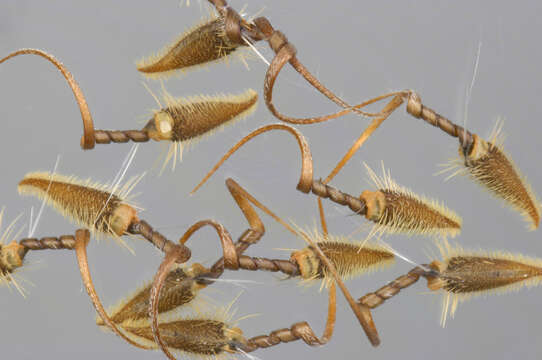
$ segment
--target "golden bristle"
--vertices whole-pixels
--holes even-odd
[[[466,157],[460,148],[461,165],[465,167],[465,172],[469,174],[471,178],[488,190],[495,196],[503,200],[523,215],[526,221],[530,223],[529,229],[534,230],[539,226],[540,220],[540,205],[531,187],[513,163],[506,155],[501,146],[502,140],[500,133],[500,127],[498,127],[491,138],[492,142],[486,142],[475,134],[473,135],[474,143],[471,152]]]
[[[256,108],[258,96],[256,91],[249,89],[243,93],[238,95],[197,96],[185,98],[174,98],[165,92],[164,97],[167,106],[156,112],[144,128],[147,132],[150,138],[156,141],[172,141],[170,149],[164,162],[163,169],[173,157],[173,168],[175,168],[178,150],[180,160],[182,156],[182,149],[192,144],[196,141],[223,129],[248,116],[254,112]]]
[[[158,314],[165,314],[182,306],[190,304],[196,297],[200,289],[206,287],[193,280],[196,275],[209,271],[202,266],[196,263],[186,270],[179,268],[171,272],[167,277],[159,297],[158,308]],[[137,291],[132,295],[124,299],[109,312],[111,320],[116,324],[120,324],[129,320],[135,321],[148,318],[148,312],[150,301],[150,296],[152,284],[148,284]],[[96,321],[97,326],[103,326],[104,322],[99,316]]]
[[[467,300],[474,296],[478,296],[496,293],[504,293],[510,291],[516,291],[526,286],[529,287],[538,285],[542,280],[542,259],[533,258],[518,254],[513,254],[506,252],[469,251],[463,249],[459,246],[452,246],[446,241],[437,243],[442,256],[442,262],[434,262],[439,273],[438,280],[439,285],[446,293],[444,299],[441,323],[444,327],[448,314],[453,317],[459,303]],[[437,286],[432,288],[436,290]]]
[[[138,61],[137,66],[138,70],[148,76],[152,77],[165,78],[176,72],[185,72],[191,70],[200,66],[204,66],[217,61],[225,60],[240,47],[231,42],[228,38],[225,32],[224,18],[212,14],[210,19],[205,20],[196,26],[185,32],[158,54],[142,60]]]
[[[354,243],[349,241],[343,237],[328,236],[324,238],[321,234],[315,231],[305,234],[315,241],[315,242],[335,267],[339,276],[344,279],[352,278],[367,273],[383,269],[393,264],[395,259],[393,254],[384,247],[378,245],[365,242]],[[292,253],[291,258],[299,265],[301,276],[306,280],[323,279],[327,287],[332,278],[326,269],[321,263],[315,251],[310,246],[306,248]]]
[[[35,172],[25,175],[18,186],[18,190],[21,195],[33,195],[43,200],[54,208],[65,217],[70,219],[80,226],[87,228],[96,235],[106,235],[118,237],[124,234],[127,228],[136,217],[136,210],[126,202],[129,193],[142,177],[134,177],[113,193],[111,186],[99,184],[88,180],[80,180],[73,176],[66,176],[41,172]]]
[[[390,172],[385,170],[382,164],[383,176],[379,177],[374,171],[365,164],[369,175],[377,188],[377,191],[364,191],[360,197],[366,204],[367,210],[366,217],[376,223],[371,234],[392,233],[403,233],[409,235],[439,236],[444,238],[448,236],[453,237],[460,233],[462,221],[459,216],[436,200],[429,199],[424,196],[417,195],[410,190],[397,184],[390,176]]]

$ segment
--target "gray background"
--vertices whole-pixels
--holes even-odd
[[[542,4],[538,1],[388,1],[258,1],[247,2],[251,15],[265,6],[263,14],[297,46],[299,59],[332,89],[352,103],[390,91],[411,88],[419,91],[426,105],[458,122],[464,121],[465,91],[471,81],[478,45],[482,41],[479,66],[468,113],[468,127],[485,137],[499,116],[505,117],[506,149],[539,192],[542,187],[540,160],[541,105],[540,43]],[[79,82],[87,98],[97,128],[127,129],[140,127],[157,105],[142,85],[142,78],[135,69],[134,61],[157,50],[208,13],[195,2],[188,9],[176,1],[94,1],[90,2],[1,0],[0,5],[0,57],[23,46],[46,49],[65,63]],[[405,358],[539,358],[541,352],[540,289],[474,300],[459,307],[456,317],[443,329],[439,326],[440,296],[434,295],[421,282],[373,313],[382,339],[382,346],[372,349],[342,297],[338,295],[338,317],[334,339],[322,348],[310,348],[299,342],[253,353],[263,359],[299,356],[378,359]],[[311,228],[317,219],[316,199],[295,191],[299,168],[298,152],[293,140],[283,134],[270,134],[256,139],[230,160],[195,197],[186,195],[226,149],[251,130],[275,121],[262,103],[254,116],[192,147],[177,170],[159,177],[152,167],[164,148],[155,142],[141,146],[129,175],[151,170],[136,190],[138,203],[146,210],[141,216],[174,240],[191,224],[206,217],[221,221],[235,237],[247,226],[225,188],[224,179],[233,177],[283,218]],[[18,197],[15,186],[27,171],[51,170],[58,154],[62,155],[58,172],[106,182],[112,179],[131,145],[98,146],[87,153],[79,149],[80,114],[63,79],[48,62],[27,55],[0,65],[0,116],[4,128],[0,151],[4,160],[0,184],[8,221],[23,211],[27,223],[30,206],[39,207],[37,199]],[[442,176],[432,176],[447,159],[456,155],[458,142],[406,114],[403,106],[382,126],[332,184],[354,195],[368,187],[362,161],[377,169],[382,159],[398,182],[428,196],[440,198],[464,218],[464,230],[457,240],[466,248],[501,249],[542,256],[539,232],[527,232],[521,218],[463,177],[445,183]],[[60,251],[29,254],[27,269],[20,274],[36,285],[24,284],[30,294],[26,299],[6,288],[0,289],[0,357],[8,359],[54,358],[163,358],[163,354],[133,349],[118,338],[100,330],[93,324],[95,315],[78,275],[74,253]],[[256,280],[262,284],[249,284],[236,302],[237,316],[260,314],[239,324],[247,336],[260,335],[305,319],[321,334],[326,308],[326,295],[268,273],[228,272],[226,278]],[[162,257],[144,241],[131,241],[136,257],[109,240],[91,243],[89,255],[96,286],[106,304],[112,304],[152,277]],[[167,90],[175,96],[238,92],[251,86],[261,94],[265,67],[260,60],[252,60],[248,72],[241,63],[223,64],[166,81]],[[300,128],[312,146],[316,177],[324,177],[368,122],[352,115],[332,122]],[[309,87],[289,68],[278,80],[275,103],[285,113],[299,116],[333,112],[337,108]],[[290,254],[276,248],[300,248],[305,245],[266,217],[267,235],[248,254],[286,259]],[[408,271],[412,266],[399,260],[390,270],[347,282],[355,298]],[[387,241],[416,262],[426,262],[435,248],[429,239],[394,236]],[[347,236],[365,224],[364,220],[326,202],[330,231]],[[210,263],[219,255],[218,241],[210,230],[204,230],[190,242],[195,260]],[[37,236],[71,234],[76,227],[48,208],[36,232]],[[241,291],[229,284],[218,284],[204,294],[222,304],[230,303]],[[146,81],[156,93],[161,89],[158,81]],[[231,5],[239,10],[247,1],[232,1]],[[263,53],[271,60],[271,52],[262,44]]]

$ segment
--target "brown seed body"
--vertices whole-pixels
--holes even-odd
[[[158,306],[158,313],[164,313],[189,303],[194,299],[197,294],[193,287],[194,281],[184,281],[172,273],[168,277],[160,296],[160,300]],[[111,320],[117,324],[120,324],[128,320],[139,320],[148,318],[149,301],[151,285],[146,286],[127,301],[122,304],[122,306],[111,314]],[[100,326],[104,324],[101,318],[98,318],[96,323]]]
[[[465,256],[452,257],[448,260],[446,269],[441,273],[441,277],[444,281],[444,290],[454,293],[466,293],[496,289],[500,287],[511,285],[520,281],[526,280],[535,276],[541,276],[542,272],[541,268],[506,259],[494,259],[487,257]]]
[[[24,195],[29,194],[45,200],[64,216],[70,218],[78,224],[96,232],[116,236],[122,236],[129,225],[136,216],[136,210],[122,201],[121,197],[104,190],[105,187],[78,180],[72,177],[67,177],[59,175],[51,175],[47,173],[30,173],[19,183],[18,188],[19,193]]]
[[[371,270],[376,268],[385,266],[394,261],[394,255],[388,251],[373,245],[372,246],[336,241],[325,241],[316,243],[335,267],[339,275],[343,278],[349,278]],[[314,250],[310,246],[302,250],[292,253],[292,259],[299,265],[301,276],[305,279],[321,279],[330,277],[327,270],[320,261]]]
[[[445,326],[447,316],[453,317],[459,304],[474,297],[495,293],[503,293],[537,285],[542,281],[542,260],[521,255],[501,252],[467,251],[456,245],[452,245],[446,241],[436,243],[442,256],[442,261],[435,260],[429,265],[436,273],[427,278],[428,288],[433,291],[443,290],[443,296],[441,320],[441,325]]]
[[[237,46],[231,43],[226,36],[224,29],[224,22],[222,18],[218,17],[205,22],[182,35],[176,42],[165,50],[162,55],[153,57],[138,64],[137,69],[141,72],[149,74],[157,74],[179,70],[185,70],[191,67],[204,64],[222,59],[236,50]]]
[[[201,96],[185,99],[175,99],[169,96],[165,97],[168,106],[156,112],[153,118],[148,123],[145,128],[151,138],[156,141],[165,140],[176,142],[184,142],[198,138],[211,132],[216,129],[226,125],[232,121],[246,116],[254,110],[258,97],[257,93],[251,89],[240,95]]]
[[[194,319],[192,320],[181,320],[159,324],[160,335],[165,344],[170,348],[195,354],[208,355],[217,355],[227,351],[233,351],[236,343],[244,343],[244,340],[240,334],[240,330],[236,329],[228,329],[223,322],[215,320],[206,320]],[[136,327],[127,326],[123,328],[128,332],[149,341],[155,341],[150,326]]]
[[[153,118],[149,120],[143,130],[147,133],[150,138],[156,141],[170,141],[170,147],[162,168],[162,172],[173,157],[173,169],[175,169],[177,159],[181,160],[184,147],[229,125],[251,114],[256,108],[258,96],[254,90],[249,89],[243,93],[238,95],[197,96],[186,98],[174,98],[168,94],[164,95],[167,106],[155,112]]]
[[[198,137],[224,124],[252,108],[257,103],[257,94],[252,91],[248,91],[245,101],[228,101],[227,97],[222,100],[202,99],[202,101],[193,103],[188,106],[171,106],[164,110],[173,118],[172,141],[184,141]]]
[[[430,229],[456,229],[458,232],[462,225],[455,219],[445,214],[430,206],[416,197],[388,190],[380,190],[384,194],[386,206],[378,223],[386,225],[398,226],[405,230]]]
[[[396,233],[397,232],[412,234],[454,236],[461,230],[461,221],[457,216],[447,209],[434,203],[433,204],[408,192],[383,189],[373,192],[365,190],[360,197],[366,203],[367,209],[366,217],[380,226],[377,231]]]
[[[510,204],[520,212],[532,223],[530,228],[534,229],[537,228],[540,222],[540,209],[537,201],[529,186],[513,164],[498,146],[483,140],[474,134],[474,144],[471,152],[466,158],[460,149],[460,156],[462,156],[467,169],[472,178],[496,196],[504,200]]]
[[[366,165],[367,171],[377,190],[373,191],[363,191],[359,198],[366,204],[366,218],[376,223],[372,233],[378,235],[385,233],[401,233],[409,235],[420,235],[445,237],[449,236],[454,237],[461,231],[461,220],[459,216],[439,202],[416,194],[412,191],[396,183],[391,177],[390,172],[385,170],[383,163],[382,166],[383,175],[379,176],[370,168]]]

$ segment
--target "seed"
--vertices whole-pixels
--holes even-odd
[[[178,308],[185,305],[192,303],[200,289],[205,288],[205,285],[201,285],[194,281],[194,277],[201,273],[208,271],[202,265],[195,263],[191,268],[184,270],[179,268],[171,272],[167,277],[160,295],[158,307],[158,313],[162,314]],[[134,321],[148,318],[149,305],[150,301],[151,283],[136,292],[135,294],[120,302],[110,313],[110,319],[118,325],[128,320]],[[97,318],[96,325],[103,326],[104,324],[101,318]]]
[[[510,159],[505,154],[500,143],[498,131],[499,133],[499,127],[494,136],[493,142],[487,142],[474,134],[474,143],[471,152],[465,156],[460,149],[460,156],[468,174],[477,182],[492,193],[496,197],[501,199],[523,215],[526,221],[530,223],[529,230],[534,230],[539,226],[540,220],[540,205],[531,187]]]
[[[158,141],[171,141],[172,143],[163,165],[162,170],[173,157],[173,169],[176,164],[177,152],[181,160],[183,147],[192,144],[196,141],[240,120],[250,115],[256,108],[258,96],[254,90],[250,89],[242,94],[235,95],[198,96],[187,98],[174,98],[168,94],[165,94],[166,107],[158,110],[144,128],[151,139]]]
[[[33,195],[45,201],[65,217],[70,219],[80,226],[87,228],[97,235],[109,235],[115,237],[119,237],[125,233],[128,227],[137,217],[135,208],[126,202],[128,194],[142,177],[136,177],[130,180],[114,194],[110,186],[96,183],[87,180],[83,181],[73,176],[66,176],[41,172],[34,172],[26,175],[18,186],[19,193],[23,195]]]
[[[328,236],[326,239],[322,235],[312,231],[308,236],[312,238],[335,267],[340,277],[344,279],[351,278],[369,272],[379,270],[391,265],[394,261],[394,255],[383,247],[375,244],[369,244],[365,242],[355,243],[350,242],[344,238]],[[302,278],[306,280],[323,279],[327,286],[332,278],[320,260],[313,248],[310,246],[292,253],[291,259],[298,264]]]
[[[439,275],[428,281],[428,287],[432,290],[444,289],[445,293],[441,323],[444,326],[448,312],[453,317],[459,303],[467,300],[473,296],[478,296],[490,293],[502,293],[512,290],[518,290],[525,286],[536,286],[542,281],[542,260],[505,252],[467,251],[458,246],[452,246],[445,241],[438,244],[443,260],[432,262],[431,267],[438,271]]]
[[[383,168],[383,176],[379,177],[375,172],[366,165],[370,177],[379,190],[373,191],[365,190],[359,198],[364,201],[367,209],[366,218],[376,223],[372,231],[373,234],[390,233],[405,233],[409,235],[420,235],[445,237],[449,236],[454,237],[461,231],[461,220],[459,216],[439,202],[416,194],[410,190],[397,184],[391,177],[389,172]]]
[[[184,72],[214,62],[227,59],[240,46],[231,42],[226,35],[224,20],[222,17],[213,16],[208,20],[203,22],[182,34],[178,39],[168,46],[158,54],[138,62],[137,67],[138,70],[148,76],[162,77],[167,77],[177,71]]]
[[[235,352],[238,345],[247,344],[239,328],[230,328],[223,322],[218,320],[204,319],[188,319],[159,323],[160,336],[168,348],[193,354],[206,355],[219,355],[225,352]],[[147,320],[125,324],[123,328],[131,339],[148,346],[156,347],[151,327]]]
[[[254,111],[258,96],[255,90],[249,89],[244,94],[236,95],[198,96],[187,98],[180,98],[176,99],[167,94],[165,95],[165,99],[167,106],[156,112],[145,128],[152,139],[157,141],[166,140],[177,142],[182,142],[195,139],[234,121],[247,116]]]

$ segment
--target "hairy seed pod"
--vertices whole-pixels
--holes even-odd
[[[399,185],[391,178],[390,173],[383,170],[383,176],[379,177],[372,169],[365,165],[372,180],[379,190],[373,191],[365,190],[359,198],[364,201],[367,209],[366,218],[376,223],[372,232],[376,234],[385,233],[405,233],[411,235],[439,236],[444,237],[448,236],[455,237],[460,231],[462,222],[459,216],[439,202],[417,195],[410,190]]]
[[[494,141],[488,142],[473,134],[474,142],[472,148],[469,154],[465,155],[461,147],[459,152],[461,161],[470,177],[492,193],[496,197],[502,199],[513,208],[523,215],[526,221],[530,223],[529,230],[534,230],[539,226],[540,220],[540,205],[531,187],[502,149],[500,135],[499,136],[500,128],[499,126],[492,137]]]
[[[315,232],[311,232],[308,236],[315,240],[316,244],[322,251],[335,267],[339,276],[344,279],[355,277],[365,273],[382,269],[392,265],[395,259],[392,253],[382,246],[374,244],[368,244],[364,242],[357,243],[353,243],[341,237],[335,237],[329,236],[325,238],[321,235]],[[300,270],[301,276],[304,280],[324,279],[326,287],[333,278],[322,263],[311,245],[301,250],[291,253],[291,260],[297,264]]]
[[[197,263],[186,269],[177,268],[169,274],[166,279],[159,298],[158,309],[158,314],[163,314],[180,307],[191,303],[195,298],[200,290],[206,286],[198,283],[193,279],[200,274],[207,273],[210,271]],[[109,312],[111,320],[117,324],[130,320],[134,321],[148,318],[148,312],[150,301],[151,283],[136,292],[135,294],[120,302],[113,310]],[[103,326],[104,322],[99,316],[96,321],[97,326]]]
[[[152,119],[148,122],[144,129],[148,134],[150,138],[156,141],[168,141],[172,143],[163,166],[164,168],[174,155],[173,167],[175,167],[178,151],[182,159],[182,148],[229,125],[250,115],[256,108],[258,96],[255,90],[249,89],[243,93],[238,95],[197,96],[186,98],[174,98],[167,93],[163,96],[167,106],[155,112]]]
[[[256,91],[249,89],[242,94],[237,95],[197,96],[189,98],[180,98],[176,99],[167,94],[165,95],[166,107],[158,110],[144,128],[152,139],[158,141],[164,140],[178,142],[182,142],[198,138],[231,122],[247,116],[255,110],[255,106],[258,98]]]
[[[222,17],[212,16],[210,19],[203,22],[184,33],[176,40],[159,53],[137,63],[137,69],[141,72],[148,76],[155,77],[167,77],[177,71],[183,72],[218,61],[227,59],[240,46],[231,42],[226,35],[224,20]]]
[[[453,247],[445,241],[438,244],[442,257],[442,261],[433,261],[430,266],[440,274],[436,277],[428,279],[428,287],[432,290],[445,290],[441,323],[444,326],[448,312],[452,318],[459,303],[467,300],[473,296],[478,296],[493,293],[502,293],[512,290],[518,290],[525,286],[536,286],[542,281],[542,260],[528,257],[522,255],[500,252],[467,251],[458,246]]]
[[[119,237],[125,233],[129,225],[137,219],[137,212],[135,208],[127,203],[128,194],[142,177],[135,177],[113,193],[111,186],[99,184],[88,180],[80,180],[73,176],[66,176],[41,172],[34,172],[26,175],[19,183],[18,190],[21,195],[33,195],[43,200],[54,208],[65,217],[70,219],[80,226],[85,227],[97,235],[109,235],[115,237]]]
[[[227,352],[231,353],[235,352],[238,347],[247,344],[240,328],[231,328],[222,321],[218,320],[204,319],[188,319],[159,323],[160,336],[168,348],[174,351],[180,351],[193,354],[212,356],[223,354]],[[130,338],[137,342],[147,346],[156,347],[150,324],[146,321],[140,321],[138,322],[128,322],[122,326]]]

